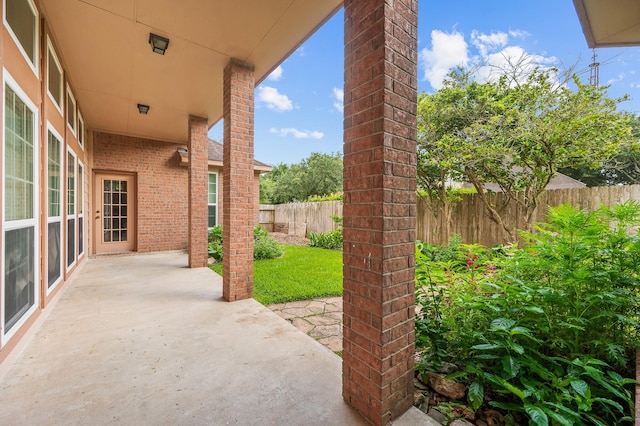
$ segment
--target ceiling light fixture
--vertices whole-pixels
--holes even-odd
[[[152,51],[159,54],[164,55],[167,48],[169,44],[169,39],[152,33],[150,33],[149,39],[149,43],[152,47]]]
[[[138,103],[137,106],[138,109],[140,114],[145,115],[147,115],[150,108],[149,105],[146,105]]]

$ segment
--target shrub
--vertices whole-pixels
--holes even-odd
[[[343,245],[342,222],[342,218],[338,216],[332,216],[332,220],[338,225],[338,229],[331,231],[320,233],[315,233],[311,232],[309,236],[309,246],[314,247],[337,250],[341,250]]]
[[[277,241],[268,235],[268,231],[265,230],[259,225],[254,228],[254,260],[267,259],[272,259],[281,256],[283,252]],[[208,235],[208,249],[209,257],[213,258],[218,262],[222,261],[223,257],[223,230],[222,225],[217,225],[210,229]]]
[[[217,261],[222,261],[223,255],[223,249],[222,245],[223,239],[223,232],[222,225],[217,225],[210,229],[208,233],[208,255],[213,258]]]
[[[315,195],[311,196],[306,200],[309,202],[336,201],[342,201],[343,199],[343,194],[342,192],[338,192],[336,193],[332,193],[328,195]]]
[[[457,364],[458,371],[449,377],[463,379],[468,385],[468,403],[474,410],[487,405],[528,416],[531,425],[616,425],[631,421],[633,411],[632,384],[634,354],[639,345],[638,334],[638,273],[640,269],[640,243],[637,228],[640,223],[640,205],[633,201],[609,208],[603,208],[593,212],[580,211],[568,205],[550,209],[548,224],[537,225],[536,233],[523,234],[528,242],[524,249],[508,248],[493,250],[474,247],[476,252],[466,254],[467,262],[434,260],[425,255],[425,246],[419,243],[417,253],[417,302],[421,310],[416,319],[416,345],[423,350],[423,361],[417,365],[418,370],[437,369],[444,360]]]
[[[268,236],[268,232],[259,226],[254,229],[254,260],[273,259],[281,256],[283,252],[282,248],[273,237]]]

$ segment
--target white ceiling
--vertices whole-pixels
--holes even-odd
[[[574,0],[574,4],[584,32],[589,47],[607,47],[640,45],[640,1],[636,0]]]
[[[254,65],[256,82],[260,81],[343,5],[341,0],[52,0],[41,0],[39,4],[52,33],[68,79],[88,127],[93,130],[178,142],[186,141],[189,114],[208,118],[210,127],[222,117],[223,70],[231,57]],[[150,31],[171,40],[164,56],[152,52],[148,41]],[[137,103],[149,104],[149,115],[140,115],[137,109]]]

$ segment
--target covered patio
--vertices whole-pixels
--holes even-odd
[[[89,259],[63,293],[53,310],[13,362],[3,364],[0,376],[0,398],[3,402],[0,424],[253,424],[358,425],[367,423],[341,398],[341,358],[251,298],[228,304],[222,297],[222,279],[208,268],[185,268],[187,255],[177,251],[143,255],[108,256]],[[414,409],[393,424],[431,424]]]

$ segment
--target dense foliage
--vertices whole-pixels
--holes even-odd
[[[309,244],[311,247],[315,247],[336,250],[342,250],[343,244],[343,238],[342,227],[343,219],[338,216],[332,216],[332,220],[338,225],[338,228],[332,231],[317,233],[311,232],[309,236]]]
[[[632,137],[628,142],[621,145],[613,155],[605,159],[600,167],[590,168],[585,166],[581,167],[576,167],[564,168],[559,171],[581,181],[590,187],[599,186],[627,185],[640,184],[640,115],[627,113],[626,112],[632,132]]]
[[[333,154],[313,153],[308,157],[297,164],[290,165],[282,164],[275,166],[271,172],[260,176],[260,204],[278,204],[299,201],[305,201],[313,196],[325,196],[342,191],[343,175],[343,165],[342,156],[337,153]]]
[[[490,249],[477,245],[462,245],[459,239],[444,247],[417,244],[417,303],[420,308],[416,321],[416,343],[422,358],[417,367],[420,371],[440,370],[445,362],[454,363],[456,372],[448,376],[468,384],[466,404],[474,411],[481,407],[501,409],[511,424],[549,425],[618,425],[632,422],[635,349],[640,345],[638,324],[640,255],[640,204],[629,202],[587,213],[566,205],[550,209],[547,224],[537,225],[535,233],[524,234],[528,242],[524,248],[504,247]]]
[[[471,73],[461,70],[452,71],[440,90],[433,94],[421,93],[418,100],[418,183],[429,195],[434,213],[444,215],[448,222],[450,217],[451,203],[447,189],[455,182],[467,182],[473,185],[491,218],[503,228],[514,242],[516,238],[515,226],[502,218],[503,205],[496,205],[494,198],[487,196],[489,183],[495,185],[505,194],[506,203],[516,204],[523,213],[524,221],[529,224],[542,192],[561,167],[580,167],[597,168],[630,138],[629,118],[615,109],[621,100],[607,98],[606,89],[583,84],[575,77],[559,82],[557,70],[508,70],[498,78],[483,82],[477,81]]]
[[[254,260],[269,259],[277,258],[283,254],[282,248],[275,239],[269,236],[267,231],[261,228],[261,226],[254,227]],[[213,258],[218,262],[223,261],[223,230],[222,225],[217,225],[209,230],[208,237],[208,249],[209,257]]]

